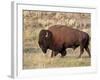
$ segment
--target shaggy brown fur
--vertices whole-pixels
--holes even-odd
[[[59,53],[61,53],[62,57],[66,55],[67,52],[66,51],[67,48],[72,48],[74,49],[78,47],[79,45],[80,47],[80,53],[79,57],[81,57],[82,53],[83,55],[84,49],[88,52],[90,58],[91,56],[90,51],[88,47],[89,43],[89,35],[86,33],[82,31],[76,30],[78,29],[73,29],[64,25],[56,25],[49,27],[49,29],[47,30],[41,30],[39,36],[39,45],[41,49],[42,49],[45,54],[47,50],[48,49],[52,50],[52,54],[51,57],[55,56]]]

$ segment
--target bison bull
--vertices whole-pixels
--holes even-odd
[[[67,48],[71,48],[76,49],[79,45],[80,47],[80,55],[77,57],[81,57],[82,53],[83,55],[84,50],[84,48],[87,52],[90,58],[91,56],[90,51],[88,47],[89,43],[89,35],[86,33],[85,32],[74,29],[71,28],[64,25],[55,25],[50,27],[49,26],[48,30],[41,30],[39,34],[39,40],[38,42],[40,47],[44,53],[46,53],[48,49],[52,50],[52,52],[51,57],[55,56],[59,53],[61,53],[61,55],[62,57],[66,55],[67,52],[66,51]]]

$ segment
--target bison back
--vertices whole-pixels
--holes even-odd
[[[84,33],[84,32],[74,29],[71,28],[64,25],[56,25],[49,27],[49,29],[48,30],[52,32],[53,36],[53,40],[55,45],[61,45],[65,43],[66,44],[70,46],[76,44],[78,44],[82,37]]]

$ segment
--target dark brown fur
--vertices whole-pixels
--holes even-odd
[[[74,49],[78,47],[79,45],[80,47],[80,53],[79,57],[81,57],[82,53],[83,55],[84,49],[88,52],[90,58],[91,56],[90,51],[88,47],[89,43],[89,35],[86,33],[82,31],[76,30],[78,29],[73,29],[64,25],[53,25],[55,26],[51,26],[48,30],[41,30],[39,36],[39,43],[40,47],[43,51],[45,54],[47,50],[48,49],[52,50],[52,54],[51,57],[55,56],[59,53],[61,53],[62,57],[66,55],[67,52],[66,51],[67,48],[72,48]]]

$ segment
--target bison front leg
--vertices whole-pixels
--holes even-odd
[[[56,56],[58,53],[54,51],[52,51],[51,56],[52,57]]]
[[[63,57],[67,54],[66,50],[65,50],[61,52],[61,57]]]

